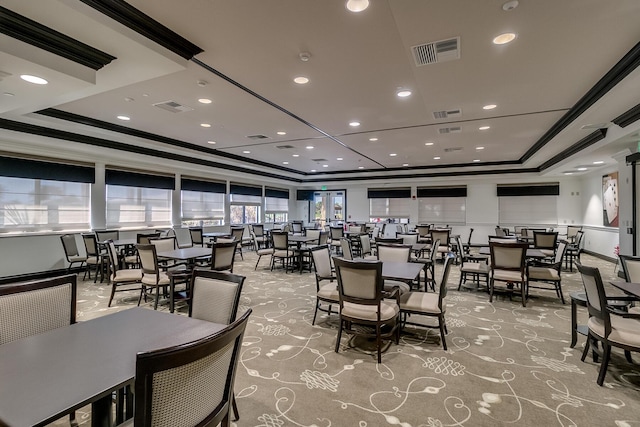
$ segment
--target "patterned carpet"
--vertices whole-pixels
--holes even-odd
[[[582,289],[579,273],[566,271],[562,274],[566,305],[562,305],[552,291],[531,290],[532,298],[524,309],[518,298],[499,297],[490,304],[486,292],[456,291],[459,275],[457,266],[452,266],[447,299],[448,352],[443,351],[437,331],[411,327],[402,334],[400,345],[391,344],[378,365],[373,354],[352,346],[344,334],[340,353],[334,353],[338,315],[320,317],[312,327],[315,298],[315,281],[312,275],[267,270],[268,260],[264,256],[257,271],[253,271],[256,255],[245,252],[245,259],[236,261],[235,272],[247,276],[240,305],[254,308],[246,333],[236,383],[236,393],[241,419],[232,425],[273,427],[288,426],[449,426],[484,426],[507,425],[530,426],[640,426],[640,368],[626,362],[621,351],[615,350],[603,388],[596,385],[598,366],[589,357],[584,364],[580,359],[585,337],[580,336],[575,349],[571,349],[569,293]],[[113,308],[106,308],[110,287],[86,281],[81,283],[78,301],[80,322],[137,304],[137,293],[117,293]],[[586,265],[599,267],[605,280],[614,277],[614,265],[584,254],[582,261]],[[90,414],[87,408],[77,413],[79,424],[88,426]],[[586,308],[579,307],[578,318],[580,323],[586,322]],[[53,425],[68,425],[66,418]],[[438,279],[443,266],[437,265]]]

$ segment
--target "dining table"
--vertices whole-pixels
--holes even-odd
[[[541,250],[533,248],[528,248],[526,252],[526,258],[535,258],[539,259],[548,257],[548,255],[545,255]],[[490,249],[488,246],[484,246],[479,249],[479,254],[482,255],[490,255]]]
[[[629,282],[622,280],[616,280],[608,282],[613,286],[631,296],[636,297],[640,299],[640,283]]]
[[[193,246],[195,247],[180,248],[172,250],[166,251],[158,251],[157,254],[158,258],[165,259],[170,259],[178,261],[186,262],[188,266],[192,267],[195,263],[195,260],[201,258],[210,257],[212,254],[212,249],[205,247]]]
[[[203,338],[224,329],[224,325],[156,311],[146,308],[136,307],[17,340],[0,346],[0,426],[44,426],[91,403],[91,425],[104,427],[113,426],[112,405],[112,393],[134,384],[137,353],[175,346]],[[133,413],[128,406],[128,415]]]
[[[382,273],[383,279],[394,280],[410,283],[419,279],[420,273],[423,269],[423,264],[419,263],[411,262],[383,261],[382,266]]]

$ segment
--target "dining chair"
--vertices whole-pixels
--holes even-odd
[[[342,256],[345,259],[349,260],[353,260],[353,255],[351,243],[350,239],[344,237],[340,239],[340,244]]]
[[[311,253],[315,272],[316,288],[316,302],[312,324],[315,325],[316,318],[318,310],[329,314],[339,312],[332,310],[332,305],[339,306],[339,298],[336,279],[335,272],[331,263],[331,250],[329,245],[321,245],[310,249]],[[330,283],[322,285],[322,282],[328,280]],[[329,305],[325,308],[322,304],[324,303]]]
[[[150,244],[150,240],[159,238],[161,233],[157,232],[152,233],[136,233],[136,244]],[[139,268],[140,263],[137,251],[133,251],[130,255],[125,256],[123,260],[126,267],[131,266],[134,268]]]
[[[119,230],[96,230],[95,233],[98,243],[105,242],[109,240],[119,240],[120,236],[119,234]]]
[[[551,258],[555,256],[556,248],[557,244],[558,232],[534,231],[533,234],[533,238],[534,248],[538,249],[547,257]]]
[[[381,364],[382,340],[394,338],[397,345],[399,341],[400,325],[399,290],[395,289],[388,293],[383,291],[382,262],[378,261],[355,261],[334,257],[340,305],[340,322],[336,341],[335,352],[339,352],[343,330],[352,335],[358,335],[369,338],[375,338],[377,351],[377,362]],[[353,328],[353,325],[361,325],[373,328]]]
[[[572,273],[573,270],[573,265],[576,261],[580,262],[580,255],[582,251],[581,246],[582,241],[584,234],[582,230],[576,232],[574,240],[574,243],[570,243],[567,248],[565,255],[565,268],[569,268]]]
[[[255,236],[255,244],[259,246],[261,245],[266,247],[267,245],[268,247],[268,239],[265,233],[263,224],[254,224],[250,226]],[[257,250],[256,251],[260,249],[261,248],[257,247],[253,249]]]
[[[302,228],[303,225],[302,222],[299,222],[295,221],[291,223],[291,230],[294,235],[301,235],[303,231]]]
[[[430,235],[430,226],[428,225],[421,224],[416,226],[416,230],[419,236],[418,238],[418,242],[421,243],[427,243],[427,244],[431,242]]]
[[[77,245],[76,240],[76,236],[73,234],[65,234],[60,237],[61,241],[67,262],[68,262],[67,273],[72,269],[73,264],[79,263],[79,268],[84,268],[87,260],[86,256],[80,254]]]
[[[284,232],[271,231],[271,238],[274,251],[271,258],[271,270],[273,270],[276,260],[280,260],[285,270],[285,274],[291,268],[293,268],[293,263],[295,256],[295,250],[289,245],[288,236],[288,232]]]
[[[329,230],[330,234],[330,244],[333,249],[337,252],[338,248],[342,247],[341,246],[341,243],[340,238],[341,240],[344,236],[344,230],[341,226],[337,227],[335,227],[331,226]]]
[[[139,306],[142,296],[143,289],[141,285],[142,273],[142,269],[120,269],[118,257],[118,253],[112,240],[108,240],[106,246],[109,259],[110,271],[111,294],[108,303],[109,308],[116,292],[127,291],[140,290],[140,296],[138,302]],[[139,285],[141,287],[130,287]],[[122,287],[124,289],[118,289]]]
[[[204,246],[203,231],[202,227],[190,227],[189,229],[189,233],[191,241],[191,246]]]
[[[236,320],[242,289],[245,278],[244,276],[208,270],[195,270],[191,278],[190,291],[191,295],[189,309],[189,317],[210,322],[228,325],[232,323]],[[239,417],[239,413],[234,395],[232,398],[232,406],[235,416],[234,421],[238,421]]]
[[[254,271],[256,270],[262,256],[268,255],[270,260],[274,252],[274,248],[270,244],[265,243],[263,248],[260,247],[260,243],[257,239],[257,237],[252,230],[251,232],[252,238],[254,241],[254,247],[256,254],[258,257],[255,264]]]
[[[361,257],[366,260],[377,260],[377,256],[373,254],[371,243],[371,239],[370,239],[369,235],[364,234],[359,236],[360,240],[361,252]]]
[[[6,284],[0,287],[0,345],[76,323],[77,283],[77,278],[75,274],[26,282]],[[75,411],[69,415],[71,424],[75,425]],[[64,389],[59,391],[64,394]]]
[[[155,425],[176,426],[230,426],[230,411],[234,394],[234,383],[244,332],[251,312],[250,308],[237,320],[219,332],[198,340],[172,347],[136,354],[136,369],[134,390],[135,402],[134,418],[123,425],[139,427]]]
[[[146,303],[147,293],[147,287],[155,289],[154,310],[157,310],[160,296],[160,288],[163,288],[166,295],[169,292],[173,293],[175,283],[179,281],[186,284],[187,278],[184,269],[171,271],[162,271],[158,263],[157,250],[155,245],[151,244],[145,245],[141,244],[136,246],[139,255],[142,274],[141,282],[142,288],[140,299],[144,296]],[[171,290],[167,292],[167,287]]]
[[[231,237],[236,240],[237,244],[235,250],[237,254],[238,252],[241,256],[241,259],[245,259],[243,257],[242,245],[243,241],[244,229],[244,227],[231,227]]]
[[[447,228],[448,229],[431,229],[431,237],[433,241],[439,240],[440,244],[438,246],[432,245],[431,250],[436,252],[440,255],[442,259],[451,251],[450,240],[451,229]]]
[[[460,278],[457,290],[460,290],[461,286],[467,281],[467,275],[471,275],[472,279],[479,284],[480,277],[484,277],[485,279],[487,291],[489,291],[489,277],[490,269],[488,263],[488,257],[484,256],[473,256],[462,251],[458,251],[459,262],[460,266]],[[461,238],[457,236],[458,247],[461,247]]]
[[[99,251],[97,241],[94,233],[82,233],[82,237],[85,248],[86,256],[86,268],[83,280],[85,279],[87,274],[91,280],[91,270],[95,270],[94,283],[98,282],[97,281],[99,271],[101,275],[101,282],[102,282],[106,265],[108,262],[107,255]]]
[[[624,255],[619,255],[619,260],[621,265],[625,280],[628,282],[636,283],[640,283],[640,257],[636,256]],[[636,300],[631,302],[631,306],[626,309],[631,313],[640,313],[640,306],[637,305],[640,301]]]
[[[523,307],[526,307],[526,272],[525,267],[526,251],[528,247],[528,243],[512,243],[490,242],[490,247],[491,261],[490,266],[491,272],[489,285],[490,297],[490,302],[492,302],[496,281],[506,282],[507,286],[507,290],[510,296],[512,295],[514,286],[519,284]]]
[[[539,286],[542,284],[551,284],[557,295],[561,300],[562,304],[566,303],[563,295],[561,283],[562,279],[561,276],[562,264],[567,245],[567,241],[561,241],[558,245],[553,262],[546,262],[542,260],[532,260],[527,264],[526,273],[527,282],[526,289],[526,294],[528,299],[530,288],[545,289],[549,289],[548,286]],[[540,284],[535,286],[530,285],[533,282]]]
[[[418,234],[412,233],[413,234],[401,233],[396,233],[396,238],[398,238],[402,239],[402,243],[405,245],[410,245],[417,244],[418,242]]]
[[[600,273],[597,268],[584,266],[579,262],[575,263],[581,275],[587,297],[588,310],[589,314],[587,339],[581,360],[585,361],[592,341],[602,343],[602,359],[596,384],[602,386],[605,378],[611,354],[611,347],[617,347],[623,349],[628,360],[632,359],[629,352],[640,352],[640,313],[630,313],[614,309],[609,305]]]
[[[400,295],[400,307],[402,322],[402,330],[407,324],[411,325],[432,328],[432,326],[416,322],[409,322],[407,319],[409,315],[413,315],[431,317],[437,317],[438,321],[438,327],[440,331],[441,342],[445,351],[447,350],[446,337],[448,333],[445,320],[446,306],[443,302],[447,294],[447,286],[450,268],[455,259],[449,255],[444,262],[443,271],[438,293],[430,293],[418,291],[412,291]]]
[[[220,239],[212,244],[212,250],[209,270],[220,271],[228,271],[229,273],[233,273],[234,262],[237,245],[239,244],[237,240],[233,239],[231,241],[225,242]]]

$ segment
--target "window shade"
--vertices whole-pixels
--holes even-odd
[[[273,198],[288,199],[289,197],[289,190],[284,189],[280,189],[266,188],[265,191],[265,196],[268,197]]]
[[[499,223],[502,225],[533,225],[537,224],[544,225],[557,225],[557,196],[504,196],[499,198]]]
[[[466,224],[466,197],[425,197],[419,199],[419,223],[450,224],[462,225]]]
[[[181,194],[182,198],[181,205],[182,217],[182,221],[189,220],[224,219],[224,210],[225,194],[213,192],[195,191],[182,190]]]
[[[181,180],[181,190],[214,193],[226,193],[226,183],[222,182],[203,181],[183,178]]]
[[[265,213],[272,212],[288,212],[288,199],[272,197],[265,197]]]
[[[249,186],[231,183],[230,186],[230,192],[232,195],[236,195],[257,196],[262,197],[262,188],[260,187]]]
[[[107,212],[107,226],[111,228],[169,226],[171,225],[171,196],[172,192],[170,189],[146,188],[108,184],[106,190]]]
[[[387,188],[377,189],[367,189],[369,199],[377,199],[375,198],[386,199],[404,198],[411,199],[411,188]]]
[[[153,175],[124,171],[107,169],[105,172],[105,184],[112,185],[145,188],[152,188],[173,190],[175,187],[175,178],[166,176]]]
[[[6,157],[0,157],[0,176],[19,178],[25,178],[72,182],[95,183],[95,171],[93,167],[89,167],[73,165],[68,165],[50,162],[39,161]]]
[[[506,196],[521,196],[525,197],[534,196],[559,196],[559,183],[552,183],[548,184],[540,184],[518,185],[497,185],[497,196],[501,197]]]
[[[409,198],[402,199],[396,198],[370,198],[370,217],[375,218],[390,218],[409,217],[410,210],[409,203]]]
[[[417,187],[417,198],[433,198],[456,197],[467,197],[467,190],[466,186],[462,186],[458,187]]]

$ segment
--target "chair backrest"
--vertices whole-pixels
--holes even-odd
[[[411,234],[397,233],[395,238],[401,238],[404,245],[412,245],[417,243],[418,238],[418,234],[413,233]]]
[[[191,284],[191,303],[189,306],[189,317],[221,324],[229,324],[235,321],[245,276],[208,270],[199,270],[195,269],[192,275]]]
[[[352,249],[351,247],[351,243],[349,239],[343,237],[340,240],[341,249],[342,253],[344,259],[351,260],[353,259]]]
[[[361,249],[362,256],[369,255],[371,255],[372,251],[371,250],[371,243],[369,235],[364,234],[359,236],[360,239]]]
[[[497,236],[488,236],[488,239],[489,243],[493,242],[513,244],[518,243],[518,240],[515,238],[510,238],[506,236],[501,236],[503,237]]]
[[[575,236],[575,241],[574,245],[576,249],[580,249],[580,246],[584,235],[584,231],[581,230],[577,232]]]
[[[177,249],[177,242],[175,237],[159,237],[161,238],[149,239],[149,243],[156,246],[157,252],[170,251]]]
[[[169,229],[157,229],[153,231],[159,236],[156,237],[166,237],[169,231]]]
[[[110,269],[112,275],[115,275],[119,269],[119,264],[118,253],[116,248],[112,240],[108,240],[106,246],[109,259]]]
[[[560,272],[562,263],[568,244],[566,241],[562,240],[563,241],[560,241],[557,247],[554,259],[554,263],[559,266],[558,267],[558,272]]]
[[[510,270],[519,271],[524,274],[526,251],[528,247],[528,243],[512,243],[490,242],[491,264],[492,269]]]
[[[377,256],[379,261],[405,262],[409,262],[411,251],[412,245],[392,244],[381,243],[377,245]]]
[[[157,250],[155,245],[151,244],[145,245],[139,243],[136,247],[139,256],[141,268],[144,275],[145,274],[156,275],[156,279],[159,279],[159,268],[157,260]]]
[[[262,224],[253,224],[251,227],[256,237],[263,237],[264,235],[264,225]]]
[[[301,234],[302,232],[302,228],[303,224],[300,222],[292,222],[291,225],[291,229],[294,234]]]
[[[431,231],[432,240],[439,240],[440,242],[440,246],[449,246],[449,238],[451,230],[449,229],[436,229]],[[435,250],[436,249],[438,248],[434,246]]]
[[[401,238],[391,238],[383,237],[379,237],[376,239],[376,243],[389,244],[403,244],[403,239]]]
[[[434,262],[435,264],[436,255],[438,254],[437,249],[439,247],[440,243],[441,242],[437,239],[432,242],[432,248],[430,252],[429,253],[429,258],[433,264]]]
[[[467,242],[467,246],[470,246],[471,245],[471,241],[474,230],[474,228],[470,228],[470,230]]]
[[[171,228],[167,230],[164,237],[172,237],[176,238],[176,234],[175,229]]]
[[[540,249],[554,249],[556,248],[558,233],[556,232],[549,232],[533,231],[534,243],[534,247]]]
[[[70,257],[74,257],[79,255],[78,246],[77,248],[76,238],[74,234],[65,234],[60,237],[67,260],[68,262]]]
[[[342,227],[332,227],[334,226],[330,227],[330,235],[332,240],[338,240],[343,237],[344,237],[344,231]]]
[[[98,242],[104,242],[110,240],[119,240],[119,230],[96,230],[95,233]]]
[[[461,266],[464,261],[466,255],[463,249],[461,237],[457,235],[456,239],[456,243],[458,248],[457,254],[457,259]]]
[[[307,229],[306,232],[306,236],[315,240],[317,241],[315,242],[311,242],[309,243],[316,244],[321,244],[319,242],[321,230],[313,229]]]
[[[0,286],[0,345],[29,336],[39,334],[54,329],[76,323],[76,310],[77,276],[73,274],[52,278],[20,283],[14,283]]]
[[[323,245],[312,248],[311,251],[316,277],[319,279],[329,278],[332,277],[331,254],[330,247],[327,245]]]
[[[211,266],[211,270],[221,271],[226,270],[233,272],[233,268],[236,248],[239,242],[235,240],[228,242],[224,242],[216,241],[212,246]]]
[[[231,227],[231,236],[240,244],[242,244],[243,237],[244,231],[244,227]]]
[[[231,404],[236,370],[244,333],[251,312],[250,308],[236,321],[219,332],[195,341],[167,348],[137,354],[134,393],[135,401],[134,426],[164,426],[187,425],[194,426],[217,425],[229,415]]]
[[[279,250],[289,250],[288,241],[288,232],[282,232],[272,231],[271,234],[272,242],[274,249]]]
[[[190,229],[189,227],[189,232],[192,244],[195,245],[203,246],[203,229],[199,227],[191,227]]]
[[[567,226],[567,239],[569,240],[575,237],[578,231],[582,231],[582,226]]]
[[[640,257],[636,256],[623,255],[619,255],[620,262],[622,266],[622,268],[626,281],[636,283],[640,283]]]
[[[445,259],[444,264],[439,290],[438,308],[442,311],[442,307],[443,301],[447,294],[447,286],[448,280],[451,264],[455,261],[454,257],[447,256]]]
[[[416,231],[417,231],[420,237],[428,237],[430,232],[430,226],[428,225],[417,225],[416,227]]]
[[[383,285],[382,272],[382,261],[361,261],[347,260],[340,258],[334,257],[334,263],[335,267],[341,306],[342,308],[346,304],[355,304],[378,305],[382,298]]]
[[[372,231],[371,236],[373,239],[377,239],[380,235],[381,230],[378,226],[374,227]]]
[[[348,229],[349,232],[353,232],[357,233],[362,232],[362,227],[359,225],[350,225]]]
[[[522,226],[514,226],[514,234],[518,235],[522,235],[522,232],[524,227]]]
[[[587,298],[588,310],[589,315],[601,320],[604,324],[605,328],[605,337],[608,336],[611,331],[610,317],[607,308],[607,301],[603,283],[599,270],[596,268],[584,266],[579,262],[576,262],[576,265],[581,275]]]
[[[95,234],[91,233],[82,233],[82,237],[86,252],[87,256],[94,257],[98,255],[98,247],[96,238]]]
[[[496,227],[494,231],[495,231],[495,235],[499,237],[504,237],[506,235],[504,231],[501,227]]]
[[[150,244],[150,240],[159,238],[161,234],[160,232],[157,232],[153,233],[138,233],[136,236],[136,240],[137,244]]]

